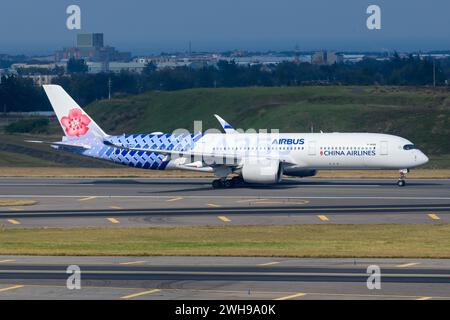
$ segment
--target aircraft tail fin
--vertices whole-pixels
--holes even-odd
[[[60,85],[43,85],[44,89],[56,114],[59,122],[65,134],[69,138],[94,137],[104,139],[107,135],[95,122],[72,98]]]

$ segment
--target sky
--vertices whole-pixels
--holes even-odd
[[[251,51],[282,50],[293,50],[296,46],[303,51],[325,49],[353,51],[409,51],[450,50],[450,1],[445,0],[300,0],[110,0],[0,0],[0,53],[46,54],[75,44],[76,34],[80,32],[104,32],[105,43],[124,51],[130,51],[134,54],[186,51],[191,41],[193,51],[221,51],[238,49]],[[73,3],[81,7],[81,30],[67,30],[67,7]],[[381,7],[381,30],[367,30],[367,7],[372,4]]]

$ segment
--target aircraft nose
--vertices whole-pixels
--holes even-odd
[[[420,159],[418,159],[421,165],[425,164],[429,162],[429,159],[423,152],[419,151],[419,156],[418,158]]]

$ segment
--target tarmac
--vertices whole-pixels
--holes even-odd
[[[219,225],[225,223],[235,225],[262,224],[307,224],[334,223],[371,224],[394,223],[450,223],[450,180],[410,180],[406,187],[400,188],[391,180],[352,180],[290,179],[281,184],[272,186],[247,186],[239,188],[212,190],[209,179],[104,179],[98,178],[76,179],[43,179],[9,178],[0,180],[0,199],[24,199],[38,201],[34,206],[16,207],[12,206],[0,207],[0,223],[7,228],[62,227],[125,227]]]
[[[15,299],[26,300],[41,299],[62,300],[84,299],[131,300],[137,299],[166,300],[211,300],[218,299],[222,300],[329,299],[362,299],[429,300],[450,299],[450,260],[410,259],[298,259],[223,257],[42,257],[0,256],[0,300]],[[67,272],[67,267],[76,265],[80,269],[80,289],[70,289],[67,285],[67,280],[72,274]],[[370,273],[367,268],[374,265],[380,268],[380,289],[369,289],[367,283]]]

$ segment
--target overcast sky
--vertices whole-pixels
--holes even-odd
[[[297,45],[302,50],[328,49],[343,50],[416,50],[450,49],[450,0],[371,0],[191,0],[38,0],[0,0],[0,53],[50,53],[57,49],[74,44],[77,31],[69,31],[66,27],[66,7],[71,4],[80,5],[82,13],[82,32],[104,32],[106,44],[138,54],[166,51],[186,51],[191,40],[193,50],[230,50],[234,49],[257,50],[292,50]],[[366,26],[366,9],[371,4],[380,5],[382,12],[382,30],[369,31]]]

